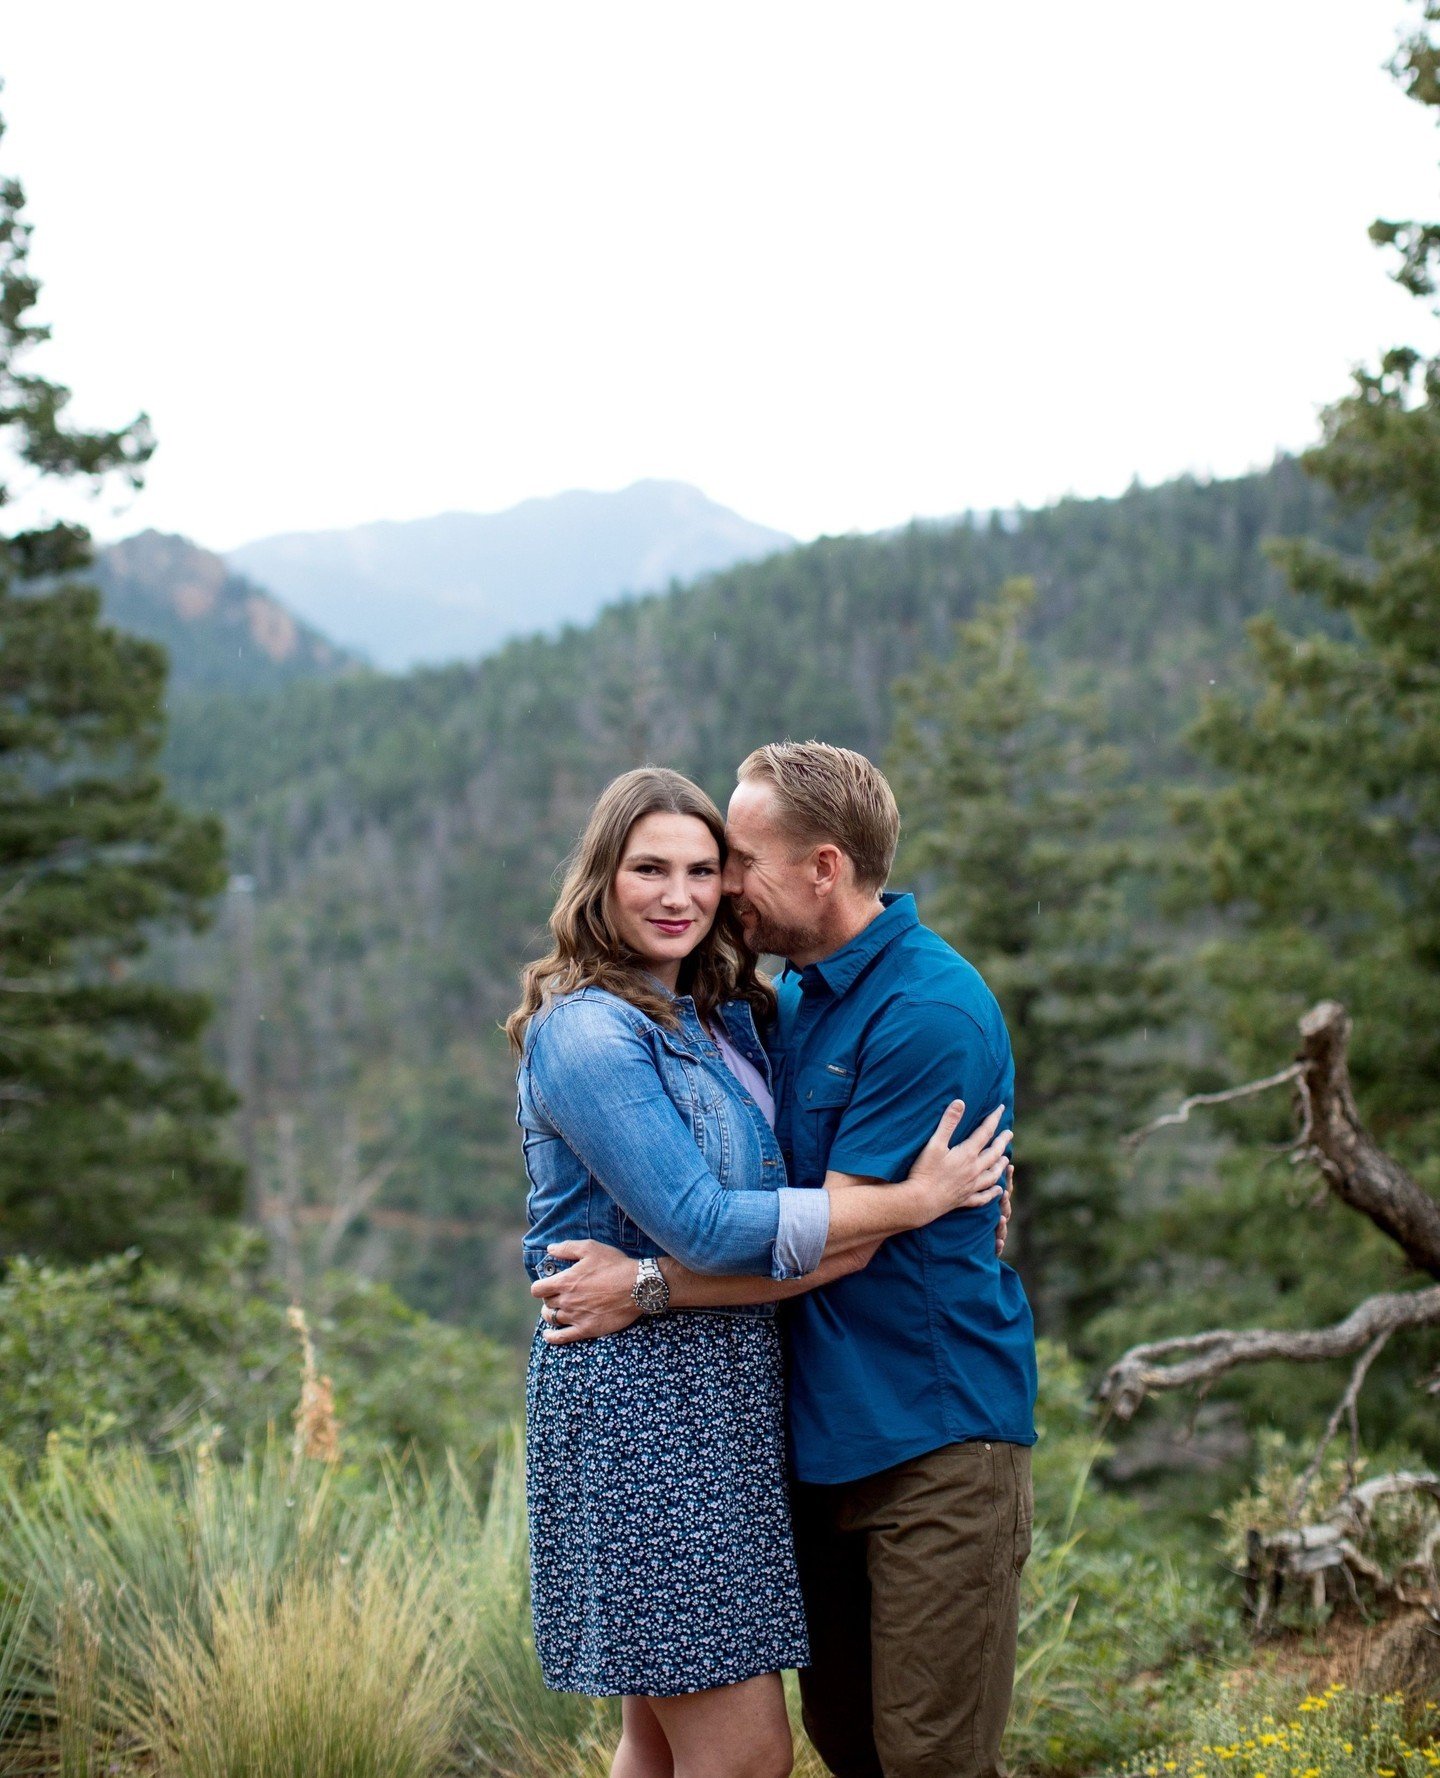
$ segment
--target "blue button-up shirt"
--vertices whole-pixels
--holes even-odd
[[[795,1470],[801,1481],[833,1483],[858,1479],[953,1442],[982,1438],[1032,1444],[1036,1374],[1032,1317],[1018,1276],[993,1253],[998,1205],[946,1215],[926,1228],[887,1239],[866,1270],[798,1298],[785,1312],[790,1358],[788,1391]],[[965,1099],[960,1140],[999,1103],[1013,1114],[1014,1070],[1009,1038],[998,1005],[978,972],[918,919],[912,895],[885,895],[885,910],[845,947],[799,972],[788,966],[778,985],[781,1014],[769,1040],[777,1087],[777,1133],[793,1187],[821,1187],[828,1168],[894,1183],[905,1177],[951,1098]]]

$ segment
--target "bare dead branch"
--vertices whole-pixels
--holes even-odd
[[[1191,1095],[1178,1107],[1125,1138],[1125,1145],[1132,1150],[1157,1130],[1187,1122],[1193,1109],[1258,1095],[1293,1080],[1300,1114],[1300,1129],[1290,1150],[1297,1161],[1315,1164],[1333,1195],[1363,1214],[1401,1247],[1412,1266],[1440,1279],[1440,1203],[1382,1149],[1361,1123],[1348,1073],[1348,1048],[1352,1024],[1343,1006],[1332,1000],[1316,1004],[1299,1022],[1301,1043],[1296,1062],[1272,1075],[1219,1093]]]
[[[1291,1081],[1298,1080],[1303,1072],[1303,1065],[1298,1061],[1273,1075],[1226,1090],[1189,1096],[1172,1112],[1164,1114],[1123,1138],[1124,1146],[1130,1150],[1136,1149],[1149,1137],[1162,1129],[1187,1123],[1192,1110],[1255,1096]]]
[[[1098,1394],[1120,1421],[1130,1420],[1149,1393],[1188,1387],[1210,1380],[1239,1365],[1274,1359],[1313,1362],[1356,1354],[1384,1332],[1387,1336],[1400,1328],[1440,1324],[1440,1284],[1414,1292],[1380,1294],[1364,1300],[1345,1319],[1328,1328],[1309,1330],[1219,1330],[1138,1345],[1130,1349],[1108,1369]]]
[[[333,1266],[341,1242],[353,1223],[363,1216],[395,1171],[398,1164],[397,1160],[386,1160],[378,1165],[367,1175],[356,1181],[331,1211],[317,1249],[316,1267],[322,1273]]]
[[[1386,1327],[1379,1332],[1354,1365],[1345,1389],[1333,1412],[1311,1460],[1299,1481],[1291,1510],[1292,1522],[1298,1516],[1321,1469],[1326,1451],[1344,1419],[1348,1419],[1351,1432],[1351,1448],[1349,1486],[1353,1489],[1357,1481],[1359,1434],[1357,1410],[1358,1395],[1369,1369],[1391,1337],[1394,1328]]]

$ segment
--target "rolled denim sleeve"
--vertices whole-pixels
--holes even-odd
[[[830,1194],[822,1189],[784,1188],[777,1193],[779,1201],[779,1215],[775,1247],[775,1277],[791,1279],[807,1275],[819,1267],[829,1230]]]
[[[817,1192],[726,1189],[707,1166],[690,1129],[666,1091],[647,1044],[621,1008],[600,999],[582,998],[557,1004],[536,1033],[529,1052],[530,1082],[538,1104],[556,1131],[630,1219],[660,1247],[697,1273],[794,1277],[793,1260],[808,1258],[814,1246],[813,1212],[788,1210],[789,1199],[826,1196]],[[785,1250],[781,1248],[782,1198],[787,1201]]]

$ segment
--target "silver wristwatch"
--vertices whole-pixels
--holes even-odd
[[[670,1288],[656,1260],[648,1258],[639,1260],[637,1275],[631,1291],[631,1299],[643,1315],[657,1315],[668,1309],[670,1298]]]

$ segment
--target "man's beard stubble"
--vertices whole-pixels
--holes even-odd
[[[758,956],[768,955],[788,959],[797,953],[810,954],[820,948],[818,934],[812,929],[781,924],[762,915],[748,903],[738,899],[733,904],[740,919],[747,944]]]

